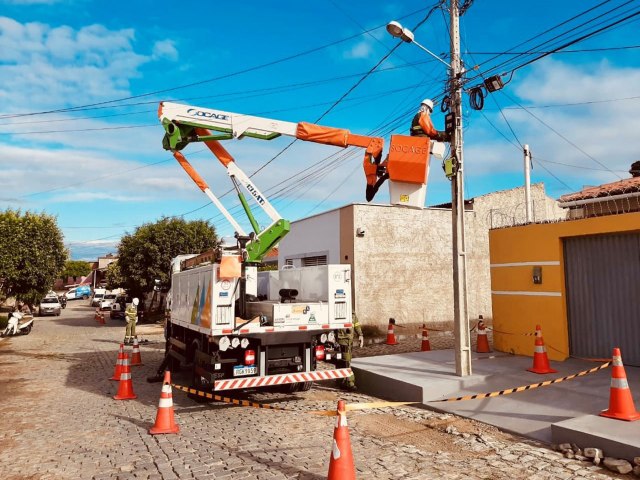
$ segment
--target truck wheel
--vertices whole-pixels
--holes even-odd
[[[200,375],[196,371],[197,364],[196,357],[196,351],[200,350],[200,346],[196,341],[192,345],[192,356],[191,354],[192,361],[192,365],[191,388],[201,391],[204,391],[210,387],[209,385],[204,385],[201,380]],[[199,403],[208,403],[212,401],[212,399],[208,399],[199,395],[193,394],[188,394],[188,397],[195,401]]]
[[[309,391],[312,387],[313,382],[305,382],[301,384],[300,385],[300,391]]]
[[[84,300],[88,299],[88,294],[87,296],[86,294],[82,296],[83,301]]]
[[[286,384],[281,387],[281,391],[284,393],[295,393],[299,391],[302,384],[300,383],[289,383],[291,384]]]

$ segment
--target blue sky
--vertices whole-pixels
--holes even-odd
[[[350,129],[353,133],[383,135],[406,133],[414,112],[423,97],[442,97],[447,68],[411,44],[403,44],[329,112],[325,113],[399,42],[388,35],[383,25],[395,18],[411,29],[423,19],[435,2],[332,0],[325,2],[110,2],[38,0],[0,0],[0,206],[47,212],[56,215],[73,258],[94,259],[98,255],[116,251],[119,236],[163,216],[182,215],[187,219],[211,219],[221,235],[233,234],[231,228],[161,145],[163,131],[157,120],[157,101],[166,100],[295,122],[306,121]],[[516,70],[505,89],[486,97],[483,111],[471,110],[465,94],[465,193],[467,197],[523,185],[521,144],[529,144],[534,156],[533,182],[543,182],[552,197],[626,177],[631,162],[640,159],[639,110],[640,102],[640,49],[640,42],[639,15],[567,49],[576,51],[553,54]],[[640,11],[640,1],[475,2],[461,18],[462,52],[470,76],[510,72],[536,55],[515,57],[517,52],[545,52],[572,39]],[[330,147],[297,141],[256,175],[253,179],[284,217],[293,220],[352,202],[365,202],[361,151],[346,152]],[[224,144],[248,175],[266,164],[292,141],[287,137],[268,142],[249,139]],[[439,8],[415,32],[416,40],[446,60],[449,52],[448,15]],[[223,167],[199,145],[189,146],[184,152],[220,197],[232,187]],[[426,204],[449,202],[451,189],[437,161],[432,159]],[[238,202],[232,193],[222,199],[235,214]],[[386,185],[374,201],[388,203]],[[435,125],[443,129],[443,116],[436,108]],[[557,35],[554,45],[537,45]],[[236,217],[249,227],[239,211]]]

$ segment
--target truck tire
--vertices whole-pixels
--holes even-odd
[[[203,385],[200,379],[200,377],[196,372],[196,367],[197,365],[195,352],[200,349],[199,341],[194,341],[190,350],[191,367],[191,378],[190,387],[197,390],[201,391],[205,391],[210,385]],[[198,403],[208,403],[212,402],[212,399],[208,399],[199,395],[189,393],[187,396]]]
[[[312,388],[313,382],[305,382],[301,384],[300,385],[300,391],[308,391]]]

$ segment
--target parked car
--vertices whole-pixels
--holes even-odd
[[[132,298],[130,296],[122,294],[123,295],[117,295],[114,301],[111,306],[110,318],[115,319],[125,319],[125,311],[128,304],[132,302]]]
[[[78,299],[82,298],[83,299],[88,299],[91,294],[91,287],[88,285],[80,285],[79,287],[72,288],[65,293],[67,300]]]
[[[111,310],[111,307],[115,300],[117,296],[117,294],[113,293],[106,293],[102,299],[100,303],[100,310]]]
[[[57,296],[55,297],[46,297],[41,300],[38,310],[38,316],[50,315],[54,315],[59,316],[61,313],[62,307],[58,300]]]
[[[100,306],[100,304],[106,293],[106,289],[100,288],[96,288],[93,293],[90,304],[93,308],[94,307]]]

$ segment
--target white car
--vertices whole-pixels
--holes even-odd
[[[114,303],[117,296],[115,293],[108,293],[106,294],[105,294],[100,303],[100,310],[111,310],[113,303]]]
[[[106,289],[98,288],[96,288],[91,299],[90,305],[93,307],[99,307],[101,302],[104,297],[106,293]]]
[[[54,315],[59,316],[61,313],[62,307],[58,300],[57,296],[55,297],[46,297],[41,300],[38,310],[38,316],[50,315]]]

